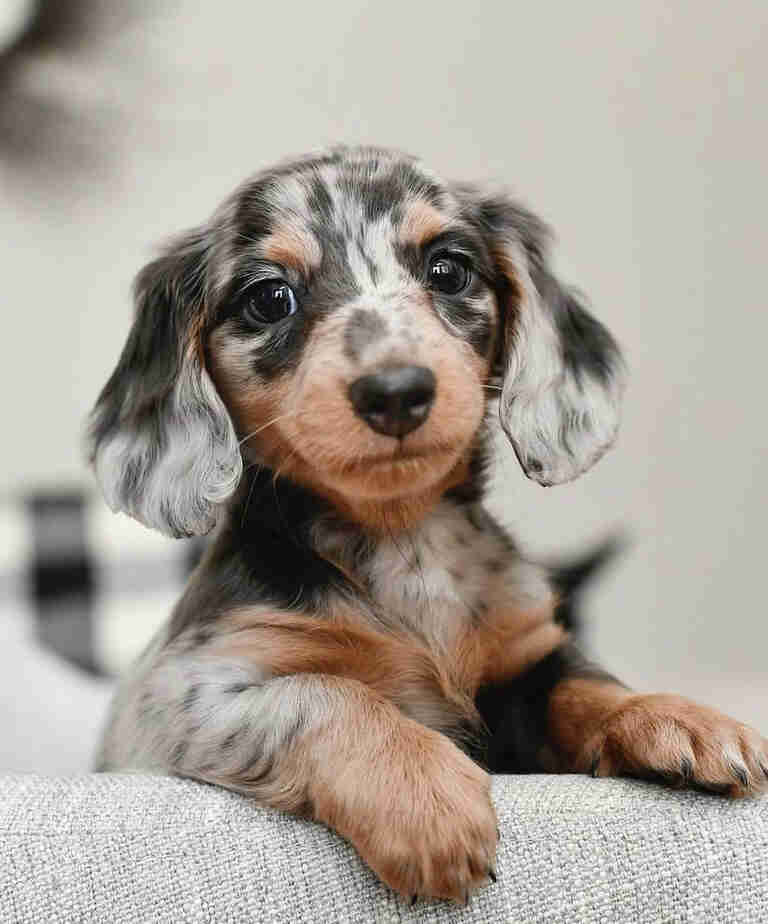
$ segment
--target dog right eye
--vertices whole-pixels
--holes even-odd
[[[429,285],[435,290],[448,295],[457,295],[467,288],[471,280],[471,269],[468,259],[462,255],[443,252],[433,256],[429,264],[428,273]]]
[[[243,297],[243,315],[248,322],[260,326],[267,324],[274,324],[294,314],[298,309],[298,302],[292,288],[285,281],[277,279],[260,281],[249,288]]]

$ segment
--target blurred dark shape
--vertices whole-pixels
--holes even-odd
[[[4,64],[16,54],[34,54],[52,48],[78,47],[92,30],[103,5],[99,0],[38,0],[32,4],[25,24],[15,41],[4,51]]]
[[[584,555],[567,562],[556,563],[550,567],[551,578],[559,600],[557,608],[557,621],[579,638],[583,633],[585,622],[583,614],[583,593],[593,584],[596,577],[624,551],[627,545],[627,538],[622,534],[615,534],[608,537]]]
[[[205,539],[167,541],[161,547],[153,533],[140,527],[132,540],[118,551],[107,542],[99,526],[100,514],[110,519],[101,498],[81,486],[62,485],[0,496],[0,535],[8,535],[12,529],[31,539],[29,543],[22,541],[0,565],[0,603],[28,620],[31,633],[44,651],[94,676],[113,676],[120,665],[127,665],[149,639],[154,629],[167,621],[171,605],[181,594],[190,572],[205,547]],[[104,638],[111,639],[105,649]]]
[[[35,0],[20,32],[0,52],[0,159],[29,168],[37,164],[77,167],[103,158],[104,153],[99,144],[105,122],[110,115],[105,96],[99,92],[104,76],[98,65],[111,38],[146,14],[153,0]]]
[[[58,652],[68,660],[90,673],[99,675],[100,669],[94,657],[93,635],[94,585],[94,566],[87,547],[87,529],[85,519],[85,500],[81,491],[62,491],[55,493],[40,493],[30,496],[28,503],[34,538],[33,553],[28,572],[28,594],[35,605],[38,638],[43,645]]]

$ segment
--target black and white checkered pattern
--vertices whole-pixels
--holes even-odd
[[[5,608],[29,615],[40,643],[92,674],[109,676],[122,672],[169,614],[202,550],[205,540],[169,540],[123,516],[113,515],[98,496],[76,488],[70,490],[40,491],[0,505],[0,599],[5,598]]]

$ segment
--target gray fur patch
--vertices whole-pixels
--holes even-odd
[[[100,440],[94,447],[94,468],[108,504],[113,511],[124,511],[144,524],[172,537],[206,534],[216,523],[216,508],[233,493],[241,476],[242,462],[237,437],[228,414],[205,370],[186,368],[181,373],[172,394],[166,399],[164,413],[148,419],[141,426],[118,429]]]
[[[367,346],[384,337],[388,331],[388,325],[385,319],[376,311],[369,309],[356,309],[349,318],[345,327],[344,336],[344,347],[345,355],[353,361],[357,361]]]

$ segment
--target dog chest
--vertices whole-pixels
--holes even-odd
[[[540,571],[522,560],[508,539],[481,508],[467,508],[445,502],[418,528],[381,541],[363,568],[363,576],[374,599],[393,623],[421,636],[434,645],[444,648],[475,623],[482,622],[491,611],[499,606],[524,604],[530,601],[540,602],[548,598],[550,590]]]

